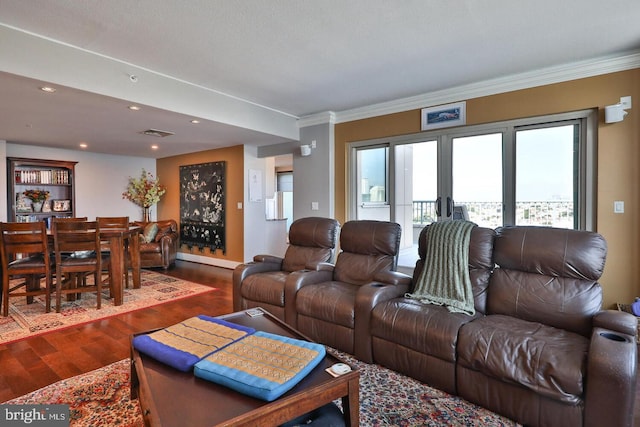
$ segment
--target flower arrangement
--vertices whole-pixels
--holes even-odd
[[[166,187],[160,184],[158,179],[157,179],[143,168],[139,178],[130,177],[128,183],[126,191],[122,193],[122,198],[126,199],[143,208],[148,208],[157,203],[158,203],[162,195],[164,195],[166,191]]]
[[[29,199],[34,203],[41,203],[47,200],[48,199],[50,194],[49,191],[42,190],[38,189],[31,189],[23,191],[23,195],[27,198]]]

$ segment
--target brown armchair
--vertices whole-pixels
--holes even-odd
[[[157,233],[150,242],[140,240],[140,256],[142,268],[161,267],[166,270],[175,263],[177,253],[179,246],[179,236],[177,224],[175,220],[170,219],[168,220],[160,220],[155,222],[158,227]],[[150,223],[137,221],[132,224],[141,226],[143,230]]]
[[[287,280],[287,287],[295,285],[298,289],[295,308],[297,315],[294,327],[313,340],[325,344],[354,355],[359,359],[370,364],[372,358],[369,328],[371,312],[376,304],[403,295],[407,290],[411,282],[411,277],[395,271],[401,234],[401,225],[391,222],[363,220],[347,222],[343,225],[340,236],[341,251],[338,255],[335,266],[321,263],[315,271],[295,272]]]
[[[283,258],[270,255],[256,255],[253,262],[239,265],[233,272],[233,295],[234,311],[260,306],[288,324],[294,314],[296,288],[285,289],[285,281],[292,272],[305,269],[315,269],[318,263],[332,261],[336,245],[339,228],[339,223],[334,219],[315,217],[300,218],[293,222],[289,231],[289,245]]]

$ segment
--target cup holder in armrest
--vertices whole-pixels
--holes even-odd
[[[613,341],[622,342],[628,342],[628,341],[625,337],[609,332],[603,332],[599,333],[599,335],[605,338]]]
[[[384,284],[380,283],[374,283],[370,285],[373,287],[381,287],[385,286]]]

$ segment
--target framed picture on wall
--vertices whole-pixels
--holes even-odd
[[[466,102],[458,102],[460,103],[447,104],[433,107],[423,108],[421,111],[421,127],[422,131],[448,127],[466,125]]]

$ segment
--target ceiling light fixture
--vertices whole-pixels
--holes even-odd
[[[40,88],[42,91],[49,93],[53,93],[56,92],[56,89],[52,87],[46,86],[44,86]]]
[[[165,131],[154,129],[149,129],[141,132],[142,134],[151,136],[160,137],[165,137],[170,136],[175,134],[173,132]]]
[[[128,109],[135,111],[139,111],[140,109],[140,107],[136,105],[132,105],[128,106]]]
[[[151,149],[156,150],[160,147],[158,145],[154,144],[155,145],[151,145]]]
[[[196,119],[192,119],[191,122],[192,124],[196,124],[200,123],[200,121]]]
[[[79,146],[82,148],[87,148],[88,146],[88,144],[83,142],[84,143],[80,143]]]

